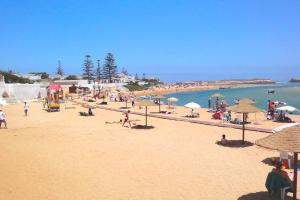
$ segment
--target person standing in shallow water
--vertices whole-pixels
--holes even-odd
[[[24,101],[24,112],[26,117],[28,114],[29,106],[26,101],[25,103]]]

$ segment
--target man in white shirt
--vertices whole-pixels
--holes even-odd
[[[2,125],[3,122],[5,127],[6,129],[7,127],[6,118],[5,114],[2,110],[1,108],[0,111],[0,129]]]
[[[26,101],[25,103],[24,101],[24,112],[26,117],[28,112],[29,109],[29,106]]]

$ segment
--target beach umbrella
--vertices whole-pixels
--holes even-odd
[[[281,111],[294,112],[298,110],[298,109],[294,107],[290,106],[283,106],[275,109]]]
[[[160,107],[161,105],[161,99],[166,97],[162,95],[154,95],[154,98],[158,99],[159,110],[159,114],[161,111]]]
[[[53,84],[51,85],[46,89],[51,90],[59,90],[61,87],[62,89],[61,84]]]
[[[296,125],[282,130],[275,134],[266,137],[256,141],[256,145],[270,149],[281,151],[290,152],[294,153],[294,167],[293,194],[293,199],[296,200],[297,198],[297,170],[298,154],[300,151],[300,125]]]
[[[174,97],[171,97],[167,99],[169,102],[177,102],[178,100],[178,99]]]
[[[153,106],[157,105],[155,104],[151,101],[146,99],[144,100],[139,101],[138,100],[137,105],[141,106],[145,106],[146,110],[145,108],[145,118],[146,116],[145,120],[145,124],[146,128],[148,124],[147,123],[147,110],[148,106]]]
[[[251,113],[263,112],[262,110],[250,104],[243,103],[239,103],[239,104],[229,107],[228,106],[228,110],[233,111],[231,112],[242,113],[243,115],[243,122],[242,126],[243,124],[242,133],[243,131],[242,139],[242,143],[244,143],[245,126],[245,120],[246,114]]]
[[[214,93],[216,94],[211,95],[211,97],[225,97],[225,96],[219,93]]]
[[[248,98],[242,98],[244,99],[240,99],[238,103],[243,103],[250,104],[254,104],[255,102],[255,100]]]
[[[169,109],[171,104],[171,103],[179,101],[178,100],[178,99],[174,97],[171,97],[166,100],[169,102]]]
[[[184,105],[184,107],[194,109],[202,108],[201,107],[199,104],[193,102],[191,102]]]

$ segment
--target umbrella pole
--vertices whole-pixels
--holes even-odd
[[[145,114],[146,118],[146,128],[147,126],[147,105],[145,111],[146,109],[146,116]]]
[[[245,126],[245,113],[243,113],[243,127],[242,131],[243,129],[242,134],[243,132],[242,138],[242,142],[244,145],[244,140]]]
[[[296,200],[297,198],[297,171],[298,165],[297,167],[298,162],[297,164],[298,160],[298,153],[294,152],[294,173],[293,188],[294,191],[293,196],[293,200]]]
[[[159,101],[159,114],[161,112],[160,107],[160,98]]]

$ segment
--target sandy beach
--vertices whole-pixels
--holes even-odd
[[[119,123],[111,124],[104,123],[116,121],[124,117],[121,113],[94,108],[95,116],[89,117],[79,117],[78,112],[87,110],[70,102],[67,104],[75,109],[63,109],[59,112],[51,113],[42,110],[42,103],[32,102],[30,106],[29,117],[24,117],[22,104],[8,105],[4,109],[7,115],[8,129],[0,129],[0,199],[12,200],[25,199],[35,200],[46,199],[53,200],[72,199],[76,200],[89,199],[179,199],[241,199],[257,199],[266,195],[265,180],[268,172],[273,168],[264,162],[269,157],[278,157],[279,153],[261,148],[254,145],[241,148],[220,146],[214,143],[224,134],[231,140],[241,140],[241,130],[224,128],[153,118],[149,118],[149,123],[156,128],[149,130],[139,130],[122,127]],[[246,140],[253,143],[257,139],[267,136],[269,134],[247,131]],[[134,123],[144,124],[144,116],[130,115],[130,119],[141,120]],[[108,103],[112,107],[119,107],[125,103]],[[175,111],[181,116],[184,108],[180,108]],[[265,127],[273,127],[271,123]]]

